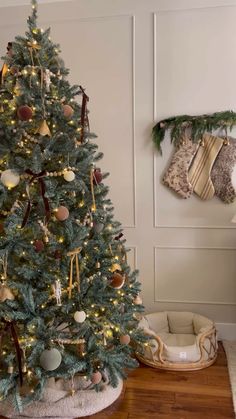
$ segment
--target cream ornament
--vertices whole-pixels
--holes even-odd
[[[0,284],[0,303],[3,302],[5,302],[7,300],[14,300],[15,298],[11,290],[6,285],[2,284]]]
[[[138,295],[137,295],[134,300],[133,302],[135,303],[133,304],[140,305],[142,304],[142,300],[140,296]]]
[[[75,178],[75,173],[71,170],[67,170],[69,171],[65,171],[63,175],[64,179],[68,182],[70,182],[74,180]]]
[[[6,186],[8,188],[12,188],[16,187],[19,183],[20,181],[20,177],[18,173],[11,169],[7,169],[1,173],[1,181],[5,187]]]
[[[46,120],[43,120],[40,125],[36,132],[37,133],[41,135],[42,136],[47,136],[51,137],[51,133],[48,125]]]
[[[86,313],[83,311],[76,311],[74,314],[74,320],[78,323],[83,323],[85,321],[86,317]]]
[[[62,359],[61,353],[60,353],[58,349],[54,348],[51,348],[51,349],[43,351],[40,357],[40,364],[43,369],[47,371],[51,371],[55,370],[60,366]]]

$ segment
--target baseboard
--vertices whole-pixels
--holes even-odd
[[[227,340],[232,341],[236,340],[236,323],[216,323],[216,327],[218,334],[218,340]]]

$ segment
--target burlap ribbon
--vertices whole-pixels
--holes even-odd
[[[45,184],[43,178],[46,174],[46,171],[43,171],[37,174],[33,173],[30,169],[28,169],[24,172],[32,176],[28,186],[29,186],[35,181],[33,180],[37,180],[40,186],[41,194],[44,203],[45,211],[46,221],[48,221],[50,217],[50,208],[48,199],[45,195],[46,191]],[[29,192],[27,189],[28,199],[28,203],[25,215],[22,223],[21,228],[24,228],[28,220],[32,205],[29,194]]]
[[[67,257],[68,255],[70,258],[70,274],[69,278],[68,295],[70,300],[71,298],[73,286],[73,282],[77,282],[78,290],[80,293],[80,280],[79,261],[78,256],[82,249],[82,248],[79,247],[67,253]],[[75,268],[76,276],[75,281],[73,281],[74,277],[74,261],[75,263]]]
[[[35,66],[33,54],[33,50],[35,53],[37,57],[37,51],[41,49],[41,47],[36,41],[34,42],[27,42],[27,45],[29,50],[32,63],[33,66]],[[38,57],[37,58],[38,60]]]

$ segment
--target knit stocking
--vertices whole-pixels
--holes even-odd
[[[236,192],[234,187],[232,184],[232,176],[233,170],[236,164],[236,140],[232,139],[229,139],[229,143],[221,148],[220,153],[219,153],[212,169],[211,175],[211,179],[215,189],[215,193],[223,202],[228,203],[232,203],[236,196]]]
[[[215,190],[212,182],[210,176],[212,167],[220,150],[221,150],[224,141],[222,138],[213,136],[209,134],[204,134],[202,140],[202,146],[199,147],[196,155],[191,166],[188,174],[189,176],[189,181],[193,187],[194,191],[201,199],[205,200],[209,200],[214,196]]]
[[[188,177],[188,173],[189,167],[191,163],[198,148],[198,144],[194,143],[186,137],[183,141],[183,143],[175,153],[169,167],[164,175],[163,179],[163,183],[170,188],[176,192],[182,198],[186,198],[190,197],[193,192],[193,188],[189,181]]]

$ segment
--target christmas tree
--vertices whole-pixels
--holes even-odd
[[[87,107],[88,97],[81,86],[71,86],[67,80],[68,71],[59,55],[59,46],[51,42],[49,29],[45,31],[37,27],[37,1],[32,0],[32,13],[28,20],[28,29],[25,37],[18,36],[9,44],[1,74],[0,99],[0,213],[1,217],[0,258],[1,273],[0,292],[0,396],[2,401],[11,395],[14,405],[19,408],[41,398],[47,380],[52,377],[70,380],[77,374],[84,375],[94,389],[100,391],[105,375],[113,388],[117,385],[119,377],[125,377],[127,369],[135,367],[136,363],[133,354],[136,344],[145,339],[137,326],[143,307],[139,296],[140,286],[136,278],[137,272],[131,272],[127,263],[125,244],[120,223],[114,220],[112,203],[107,196],[109,188],[102,182],[106,175],[97,167],[102,155],[92,141],[96,136],[90,133]]]

